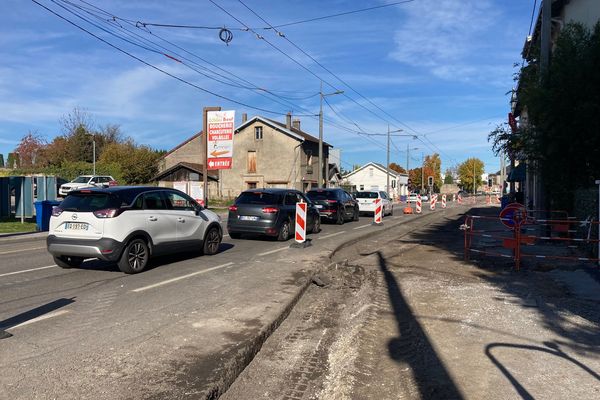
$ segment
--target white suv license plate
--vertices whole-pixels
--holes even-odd
[[[256,216],[240,216],[239,219],[243,221],[256,221],[260,218]]]
[[[86,223],[67,222],[66,224],[65,222],[65,230],[88,230],[89,225]]]

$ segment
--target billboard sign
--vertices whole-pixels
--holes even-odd
[[[207,112],[207,166],[208,170],[230,169],[232,164],[234,127],[235,119],[235,110],[228,111],[211,111]]]

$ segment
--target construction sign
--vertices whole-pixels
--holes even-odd
[[[207,167],[209,170],[230,169],[232,164],[234,127],[235,121],[235,110],[228,111],[207,111]]]

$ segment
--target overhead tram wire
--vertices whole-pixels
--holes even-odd
[[[179,58],[187,60],[197,66],[225,79],[231,79],[230,77],[223,75],[197,63],[176,52],[131,31],[116,22],[118,20],[122,21],[138,30],[139,28],[133,20],[129,20],[115,15],[84,0],[79,0],[109,18],[105,19],[93,13],[89,8],[81,6],[67,0],[58,0],[69,4],[98,18],[104,22],[112,25],[111,22],[115,22],[117,27],[143,40],[171,53],[175,54]],[[318,95],[318,93],[312,93],[308,96],[302,97],[296,97],[277,95],[276,92],[291,92],[289,91],[279,91],[262,88],[211,62],[167,40],[160,36],[146,30],[142,30],[145,32],[174,47],[234,77],[240,81],[250,85],[249,87],[239,84],[240,89],[241,88],[268,93],[275,97],[279,97],[283,99],[300,100],[307,99]],[[219,81],[215,78],[209,77],[211,79]]]
[[[340,82],[346,86],[352,91],[389,117],[390,117],[413,132],[418,135],[418,132],[403,122],[400,121],[384,110],[372,101],[360,93],[345,81],[293,42],[284,34],[278,30],[250,7],[245,4],[242,0],[238,0],[240,3],[258,18],[269,26],[280,37],[284,39],[303,54],[309,58],[327,72],[334,77]],[[376,113],[346,94],[344,92],[342,95],[370,113],[379,118],[384,120],[392,125],[394,125]],[[318,78],[335,90],[339,90],[336,86],[321,78]],[[244,24],[229,13],[227,13],[241,23]],[[315,73],[309,70],[311,74],[316,75]],[[269,43],[268,41],[261,36],[262,39]],[[217,5],[217,6],[226,12],[223,8]],[[213,0],[208,0],[210,1],[216,5]],[[308,69],[303,66],[303,68]]]
[[[224,82],[199,71],[182,62],[185,65],[189,68],[200,74],[223,84],[253,91],[253,93],[260,95],[283,106],[302,109],[304,108],[287,101],[286,96],[280,96],[267,89],[260,88],[248,81],[246,81],[251,87]],[[119,25],[117,26],[122,29],[123,29],[141,39],[160,47],[162,49],[178,56],[177,57],[185,59],[199,67],[210,71],[209,69],[163,46],[134,33]],[[172,44],[164,39],[156,35],[153,35],[164,41],[179,48],[185,52],[202,60],[218,68],[223,69],[218,66],[219,65],[213,64],[190,52],[174,44]],[[106,30],[89,21],[83,17],[71,11],[75,15],[89,23],[106,32]],[[273,99],[265,95],[265,92],[270,94],[276,98],[280,98],[285,101],[283,102]],[[310,114],[295,114],[299,116],[313,116],[316,115],[305,109],[303,110]],[[68,3],[79,9],[83,8],[65,0],[59,0]],[[227,70],[223,70],[224,72],[229,73],[239,79],[244,80]],[[110,20],[105,20],[100,17],[100,20],[106,23],[110,23]],[[216,73],[217,74],[225,79],[231,79],[223,75]],[[112,15],[104,10],[99,9],[102,12],[108,15]],[[162,51],[154,51],[162,55],[165,55]],[[316,96],[318,93],[306,97],[308,98]],[[119,35],[115,35],[120,39],[122,39]],[[113,34],[112,32],[108,32],[106,33]],[[55,0],[49,0],[53,2]],[[63,8],[61,5],[57,4]]]
[[[363,12],[379,9],[412,2],[416,0],[403,0],[376,6],[328,15],[297,21],[282,24],[273,26],[276,28],[285,27],[333,18]],[[222,27],[213,26],[193,25],[173,24],[157,23],[137,21],[133,22],[138,22],[144,26],[171,28],[198,29],[213,30],[219,30],[224,28]],[[230,27],[225,28],[229,30],[242,31],[248,31],[248,28]],[[257,27],[252,29],[257,29],[267,30],[272,29],[272,27]],[[81,0],[84,4],[85,0]]]
[[[243,106],[253,109],[267,112],[271,114],[284,115],[284,113],[257,107],[222,96],[202,88],[175,75],[169,73],[157,67],[146,61],[139,58],[111,43],[101,38],[50,9],[46,7],[38,2],[33,0],[37,4],[59,17],[99,40],[121,52],[143,63],[148,66],[191,86],[208,93]],[[327,121],[332,125],[342,130],[352,133],[358,134],[363,133],[331,121]],[[152,32],[144,31],[158,38],[166,43],[170,44],[193,56],[200,58],[200,57],[166,40],[157,35],[150,33]],[[113,19],[113,14],[105,11],[97,7],[93,6],[95,8],[100,12]],[[89,21],[77,14],[71,10],[66,9],[72,14],[90,23]],[[211,64],[218,68],[237,77],[236,75],[229,72],[214,64]],[[311,113],[304,116],[315,118],[317,116]],[[166,50],[171,51],[167,49],[151,41],[150,42]],[[251,85],[254,85],[243,78],[239,77],[238,78],[247,82]],[[268,93],[276,97],[279,97],[275,94],[265,90]],[[302,108],[297,105],[292,104],[293,107]],[[67,2],[71,5],[76,6],[71,2]],[[57,4],[59,6],[64,9],[66,8]],[[89,12],[89,8],[85,10]],[[66,0],[60,0],[64,2]]]
[[[320,77],[294,59],[289,56],[276,46],[260,36],[257,32],[253,32],[259,37],[286,56],[313,75],[318,78],[321,79]],[[109,16],[114,19],[118,19],[132,24],[134,20],[128,20],[123,18],[117,17],[110,13],[84,0],[79,0],[82,2],[102,12],[105,16]],[[250,30],[252,29],[246,25],[222,7],[215,3],[211,0],[213,4],[229,15],[241,24],[246,26]],[[146,32],[176,47],[179,47],[172,43],[167,41],[159,36],[154,34],[147,30],[143,30]],[[275,97],[283,98],[283,97],[269,91],[263,88],[263,90]],[[354,102],[368,111],[372,113],[373,112],[354,100],[355,99],[349,98]],[[363,133],[359,131],[354,131],[350,129],[346,128],[341,128],[355,133]],[[330,86],[336,88],[330,82],[325,82]],[[212,65],[222,70],[223,69],[213,64]],[[180,48],[181,49],[187,52],[187,50]],[[378,118],[382,118],[375,114]],[[72,1],[68,3],[73,4]],[[228,70],[227,73],[231,73]],[[68,0],[61,0],[66,1]]]
[[[270,114],[279,115],[285,115],[286,113],[281,112],[258,107],[223,96],[209,90],[201,87],[178,76],[168,72],[148,62],[121,48],[102,38],[57,12],[42,4],[37,0],[30,0],[47,11],[84,32],[100,41],[118,51],[153,69],[173,78],[187,85],[218,98],[252,109]]]

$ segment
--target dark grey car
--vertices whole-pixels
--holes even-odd
[[[290,238],[295,228],[295,221],[296,203],[301,201],[307,203],[307,233],[317,233],[320,229],[320,219],[318,210],[300,191],[291,189],[251,189],[241,193],[229,210],[227,225],[228,232],[231,238],[239,238],[244,233],[265,235],[275,237],[282,242]]]

